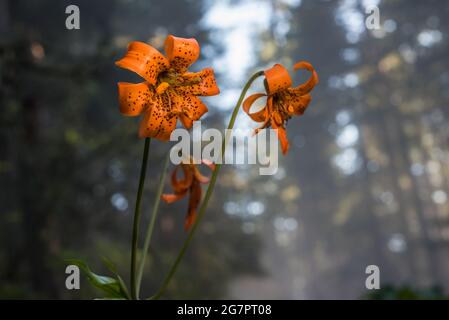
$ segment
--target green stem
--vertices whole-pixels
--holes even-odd
[[[140,207],[144,185],[146,173],[148,158],[149,149],[151,138],[146,138],[145,140],[143,156],[140,175],[138,190],[136,198],[133,227],[132,243],[131,264],[131,296],[133,300],[138,298],[136,283],[136,269],[137,249],[139,229],[140,220],[141,214]]]
[[[209,184],[203,201],[198,213],[198,215],[175,261],[164,280],[162,285],[156,293],[156,294],[148,299],[154,300],[159,299],[165,291],[168,286],[188,248],[190,243],[192,240],[196,230],[205,213],[209,201],[212,195],[218,174],[221,168],[221,163],[216,165]],[[252,75],[245,85],[234,109],[229,123],[227,128],[228,130],[232,129],[244,98],[247,92],[254,81],[256,79],[264,74],[262,70]],[[226,136],[222,143],[222,149],[221,158],[223,163],[226,146],[228,139]]]
[[[137,282],[136,286],[137,292],[137,297],[139,297],[141,283],[146,257],[150,244],[152,236],[153,231],[155,224],[160,202],[161,197],[163,190],[167,169],[169,163],[170,155],[170,151],[168,151],[165,159],[163,164],[163,168],[161,174],[158,187],[156,193],[152,210],[151,216],[151,220],[147,227],[142,254],[137,275]]]

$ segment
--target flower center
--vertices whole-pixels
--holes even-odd
[[[160,74],[158,81],[159,85],[158,88],[165,83],[167,83],[168,84],[163,86],[165,87],[161,87],[162,93],[165,91],[166,87],[170,86],[175,87],[189,86],[193,85],[198,84],[202,81],[201,77],[192,75],[188,73],[184,74],[180,74],[172,72],[163,72],[165,73]]]
[[[293,109],[291,105],[287,104],[286,105],[286,100],[282,95],[276,94],[275,93],[273,100],[273,105],[272,116],[278,125],[284,124],[282,123],[287,120],[291,117],[289,113],[293,113]]]

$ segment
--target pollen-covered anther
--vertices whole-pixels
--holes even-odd
[[[169,88],[170,84],[166,82],[161,82],[163,83],[160,83],[156,89],[156,93],[159,95],[161,95],[165,93],[168,88]]]

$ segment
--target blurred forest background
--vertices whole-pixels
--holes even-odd
[[[296,299],[362,298],[367,296],[365,267],[371,263],[379,266],[387,297],[402,297],[391,288],[405,288],[406,298],[413,289],[447,295],[449,287],[449,88],[449,2],[444,0],[246,0],[182,0],[146,1],[142,0],[0,1],[0,298],[90,298],[100,296],[83,278],[79,292],[65,289],[65,258],[83,258],[96,273],[107,274],[102,255],[115,262],[124,279],[128,278],[132,216],[143,144],[137,137],[138,119],[123,118],[118,111],[116,81],[138,81],[134,76],[113,66],[115,61],[124,54],[128,41],[141,40],[160,48],[167,34],[197,38],[202,47],[201,57],[191,70],[214,66],[223,95],[208,98],[207,126],[223,129],[247,76],[278,61],[290,67],[298,60],[308,60],[316,67],[321,81],[313,93],[313,102],[304,116],[290,120],[288,130],[292,147],[287,157],[280,158],[280,171],[274,176],[259,176],[257,166],[224,166],[209,211],[165,298],[253,298]],[[159,286],[186,235],[183,229],[186,200],[170,206],[162,204],[143,282],[144,297],[150,295]],[[144,222],[148,220],[163,157],[170,145],[152,142],[143,210]],[[71,4],[80,6],[81,30],[67,30],[65,8]],[[374,4],[380,7],[381,29],[365,29],[366,9]],[[244,127],[250,122],[240,115],[237,126]],[[295,75],[296,82],[304,81],[306,74]]]

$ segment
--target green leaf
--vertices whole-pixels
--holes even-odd
[[[117,273],[117,269],[116,264],[106,257],[105,256],[101,256],[103,257],[101,258],[103,262],[109,271],[110,271],[115,274]]]
[[[115,275],[118,281],[121,288],[121,292],[124,294],[127,299],[131,299],[129,292],[125,283],[119,274],[118,274],[116,266],[112,261],[107,258],[103,256],[102,259],[107,268]]]
[[[100,275],[93,273],[85,262],[77,259],[70,259],[65,261],[69,263],[75,265],[79,267],[83,273],[85,273],[88,279],[93,286],[99,289],[105,293],[107,298],[123,299],[127,299],[130,297],[127,293],[126,287],[122,287],[124,286],[123,280]],[[125,288],[125,291],[122,289]]]

